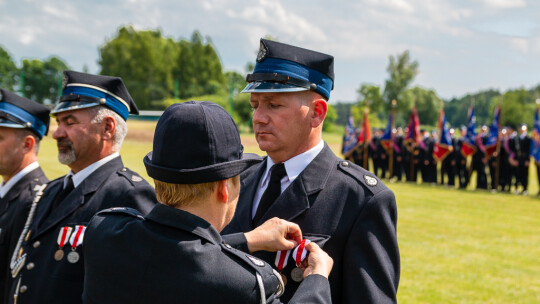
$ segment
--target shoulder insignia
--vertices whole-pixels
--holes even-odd
[[[364,179],[365,179],[367,185],[372,186],[376,186],[378,182],[376,178],[366,175],[364,175]]]
[[[261,260],[250,255],[246,255],[247,258],[255,265],[260,267],[264,267],[265,265],[265,263]]]
[[[105,209],[98,212],[97,214],[101,214],[112,213],[128,215],[144,220],[145,219],[143,215],[138,211],[136,209],[125,207],[112,207],[114,208]]]
[[[136,175],[132,175],[131,180],[135,182],[140,182],[144,179],[141,177]]]

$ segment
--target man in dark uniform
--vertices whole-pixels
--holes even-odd
[[[454,128],[450,128],[449,130],[450,138],[451,136],[452,150],[448,154],[442,161],[440,174],[441,178],[441,184],[445,186],[445,176],[447,177],[448,181],[446,184],[448,187],[453,188],[455,187],[456,161],[455,155],[456,140],[454,135],[455,131]]]
[[[24,241],[20,250],[15,250],[16,265],[11,269],[15,278],[10,291],[10,303],[81,303],[84,274],[82,248],[85,227],[92,216],[100,210],[117,206],[133,207],[145,214],[156,204],[153,188],[137,174],[124,167],[118,152],[127,131],[126,119],[129,113],[137,114],[138,110],[121,79],[117,77],[101,76],[65,71],[63,95],[52,113],[56,118],[58,126],[52,137],[57,140],[59,162],[70,167],[70,171],[67,175],[50,182],[42,193],[38,193],[39,200],[35,213],[31,211],[28,220],[31,224],[28,230],[23,232]]]
[[[454,147],[456,163],[457,168],[456,169],[458,175],[459,183],[459,189],[464,189],[467,187],[469,180],[469,174],[467,166],[467,160],[461,151],[467,132],[467,128],[463,125],[460,129],[460,138],[456,141],[456,145]]]
[[[333,303],[395,303],[400,271],[400,260],[396,234],[397,209],[394,195],[375,175],[356,165],[338,158],[322,140],[322,127],[327,111],[327,104],[333,84],[333,56],[277,42],[261,39],[261,44],[253,74],[247,76],[248,85],[243,92],[251,92],[250,102],[253,109],[253,125],[259,148],[269,154],[262,163],[252,167],[243,175],[242,190],[235,216],[224,232],[224,239],[232,245],[246,250],[246,242],[242,233],[260,225],[268,219],[276,216],[298,224],[306,238],[316,242],[334,259],[334,266],[329,278]],[[303,280],[290,262],[282,271],[288,281],[283,300],[288,301]],[[255,254],[273,265],[277,254],[260,252]]]
[[[522,188],[521,194],[526,195],[528,194],[529,169],[530,159],[530,155],[531,137],[527,135],[528,129],[526,124],[522,124],[520,128],[520,134],[517,139],[519,147],[519,151],[517,155],[518,166],[516,172],[516,184],[521,184]],[[517,186],[516,189],[517,192]]]
[[[131,208],[115,208],[98,213],[90,222],[86,236],[85,282],[83,300],[85,304],[129,303],[280,303],[278,298],[284,287],[280,276],[271,266],[252,256],[237,250],[224,243],[219,233],[230,221],[234,214],[240,191],[240,181],[239,174],[251,166],[260,162],[260,157],[244,154],[237,128],[232,118],[222,107],[210,102],[189,102],[171,105],[164,113],[157,124],[152,151],[144,159],[148,174],[155,179],[157,197],[160,203],[145,217]],[[311,252],[301,267],[304,280],[289,303],[330,303],[330,290],[327,278],[332,267],[332,259],[313,242],[304,247]],[[301,243],[301,233],[296,224],[285,223],[298,238]],[[283,230],[278,236],[283,238],[287,231]]]
[[[48,180],[39,165],[38,160],[39,143],[48,130],[50,120],[49,115],[50,110],[44,106],[6,90],[0,89],[0,174],[3,180],[0,186],[0,303],[6,303],[12,280],[10,268],[11,257],[25,223],[34,195]]]

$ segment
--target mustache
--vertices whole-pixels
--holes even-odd
[[[57,140],[57,147],[73,147],[73,143],[68,139],[61,139]]]

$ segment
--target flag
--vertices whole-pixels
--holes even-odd
[[[413,107],[410,117],[408,125],[408,130],[404,140],[404,143],[409,151],[412,151],[419,142],[420,140],[420,127],[419,120],[417,112],[416,107]]]
[[[358,143],[358,137],[355,132],[354,121],[352,115],[351,117],[350,115],[348,124],[345,129],[345,134],[343,139],[343,143],[342,154],[345,155],[349,154],[357,145]]]
[[[388,123],[385,131],[380,141],[381,144],[387,151],[391,149],[393,139],[392,136],[393,123],[394,117],[394,113],[392,112],[389,116]]]
[[[436,161],[440,161],[444,159],[453,149],[452,141],[445,116],[444,110],[441,110],[439,120],[439,124],[438,126],[440,135],[438,141],[435,145],[433,155]]]
[[[539,109],[537,108],[535,112],[533,128],[532,133],[532,138],[530,150],[530,155],[534,158],[536,162],[540,164],[540,126],[539,113]]]
[[[473,154],[476,150],[476,146],[475,142],[476,138],[476,119],[473,106],[469,110],[468,117],[467,132],[464,139],[463,140],[461,150],[461,152],[465,158]]]
[[[371,130],[369,125],[368,114],[368,109],[366,108],[364,112],[364,115],[360,133],[358,139],[358,144],[369,143],[371,140]]]
[[[490,127],[489,134],[486,140],[485,147],[486,156],[489,158],[492,157],[497,150],[497,145],[499,138],[500,123],[500,119],[501,107],[500,106],[496,107],[495,112],[494,119]]]

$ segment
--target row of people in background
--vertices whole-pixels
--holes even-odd
[[[374,129],[372,138],[366,146],[361,144],[345,156],[360,166],[368,164],[370,170],[380,178],[386,178],[392,181],[403,181],[416,182],[420,180],[424,183],[441,184],[462,189],[467,188],[471,181],[472,172],[476,172],[476,189],[489,189],[493,191],[510,192],[527,195],[529,186],[529,165],[535,166],[540,183],[540,165],[530,155],[531,138],[528,134],[528,126],[523,124],[517,129],[511,126],[502,128],[500,140],[497,150],[492,153],[488,153],[486,146],[488,127],[484,125],[476,138],[475,150],[470,161],[462,152],[463,140],[468,132],[466,127],[460,128],[457,135],[454,129],[449,129],[452,143],[451,151],[442,159],[438,159],[434,154],[435,144],[438,140],[439,132],[420,130],[422,137],[416,144],[405,141],[405,135],[408,130],[400,127],[393,129],[394,146],[393,151],[388,150],[381,140],[384,130],[380,129]],[[364,161],[364,154],[368,155],[368,162]]]

